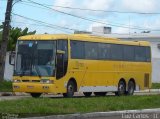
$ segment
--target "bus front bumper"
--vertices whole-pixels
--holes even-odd
[[[19,92],[34,93],[56,93],[56,89],[54,84],[48,84],[34,83],[13,83],[12,87],[13,85],[13,92]]]

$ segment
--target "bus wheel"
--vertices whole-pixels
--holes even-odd
[[[120,96],[125,94],[126,92],[126,86],[124,81],[122,80],[121,80],[118,85],[118,92],[115,92],[115,95]]]
[[[129,81],[128,86],[127,96],[128,95],[133,95],[135,88],[135,83],[133,81]]]
[[[39,98],[41,95],[41,93],[30,93],[31,96],[35,98]]]
[[[86,96],[84,97],[90,97],[92,93],[93,92],[84,92],[82,93]]]
[[[108,93],[105,92],[94,92],[95,96],[104,96]]]
[[[67,85],[67,93],[63,93],[63,96],[66,97],[70,98],[74,96],[75,86],[74,82],[73,81],[69,81]]]

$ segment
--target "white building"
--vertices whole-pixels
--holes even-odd
[[[13,75],[13,66],[9,64],[9,52],[7,52],[6,57],[5,67],[4,78],[6,80],[11,80]]]

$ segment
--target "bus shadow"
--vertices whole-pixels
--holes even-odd
[[[82,95],[79,96],[75,96],[71,98],[75,99],[86,98],[86,99],[88,98],[92,98],[105,97],[103,98],[112,97],[118,97],[114,95],[98,96],[93,95],[89,97],[86,97]],[[50,96],[47,98],[54,99],[71,99],[66,97],[61,96]],[[47,96],[46,95],[46,97],[47,97]]]

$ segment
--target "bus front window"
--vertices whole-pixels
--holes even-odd
[[[55,63],[56,45],[56,41],[18,41],[17,48],[16,62],[15,64],[14,75],[27,76],[54,76],[55,68]]]

